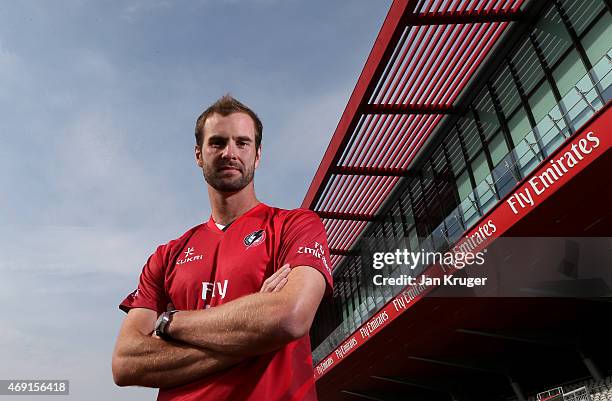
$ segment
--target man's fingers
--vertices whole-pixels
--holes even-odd
[[[260,291],[261,292],[273,292],[282,280],[287,277],[290,271],[289,265],[286,264],[273,274],[269,278],[265,280]]]
[[[287,276],[290,270],[288,265],[284,265],[284,266],[268,278],[264,283],[261,288],[260,292],[273,292],[275,288],[278,284],[280,280]]]
[[[281,279],[276,286],[272,291],[273,292],[277,292],[281,290],[285,285],[288,281],[289,280],[285,277],[286,278]]]

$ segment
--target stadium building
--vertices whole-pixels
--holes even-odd
[[[612,400],[612,336],[607,324],[611,317],[609,261],[612,226],[612,156],[609,148],[612,141],[612,0],[394,0],[302,205],[317,212],[326,226],[335,285],[333,298],[321,305],[310,334],[319,400],[501,400]],[[567,240],[546,282],[555,284],[546,296],[507,296],[506,292],[463,287],[458,291],[433,284],[376,285],[374,276],[403,277],[435,276],[448,272],[439,264],[420,263],[410,267],[395,260],[373,269],[376,251],[410,250],[415,252],[492,249],[506,239],[528,237],[567,237],[599,239],[604,255],[598,260],[600,270],[585,271],[582,261],[588,252]],[[535,257],[519,262],[528,247],[524,242],[516,246],[498,246],[503,261],[496,265],[498,276],[523,268],[525,273],[549,270],[550,260]],[[468,271],[451,269],[452,277],[469,279]]]

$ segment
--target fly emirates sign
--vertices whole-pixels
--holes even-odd
[[[537,201],[537,198],[541,196],[558,182],[564,175],[569,173],[595,150],[600,146],[600,140],[594,132],[590,131],[585,137],[572,144],[565,152],[560,153],[549,161],[549,166],[542,171],[542,169],[527,181],[528,185],[512,194],[506,201],[514,214],[519,214],[520,210],[534,207]]]

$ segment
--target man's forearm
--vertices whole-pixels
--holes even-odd
[[[168,327],[168,334],[172,337],[189,344],[225,354],[249,357],[275,350],[294,340],[301,338],[307,334],[317,309],[325,290],[325,280],[321,273],[309,266],[297,266],[292,269],[285,287],[279,292],[251,294],[210,309],[194,311],[183,311],[176,313]]]
[[[182,311],[174,315],[168,332],[171,337],[195,346],[200,347],[225,354],[247,356],[257,355],[277,349],[289,342],[304,335],[293,324],[287,310],[287,302],[281,293],[258,293],[249,295],[210,309],[194,311]]]
[[[153,337],[142,335],[138,335],[123,343],[121,347],[116,350],[113,360],[113,372],[116,384],[123,386],[135,385],[158,388],[172,387],[189,383],[236,364],[245,358],[227,355],[175,342],[169,342]]]

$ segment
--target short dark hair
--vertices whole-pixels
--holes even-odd
[[[263,126],[261,121],[255,112],[247,106],[231,96],[230,94],[226,94],[209,107],[198,117],[195,128],[195,137],[197,145],[202,146],[204,137],[204,126],[208,117],[215,113],[225,116],[238,112],[242,112],[248,114],[253,121],[255,129],[255,144],[257,150],[261,146]]]

